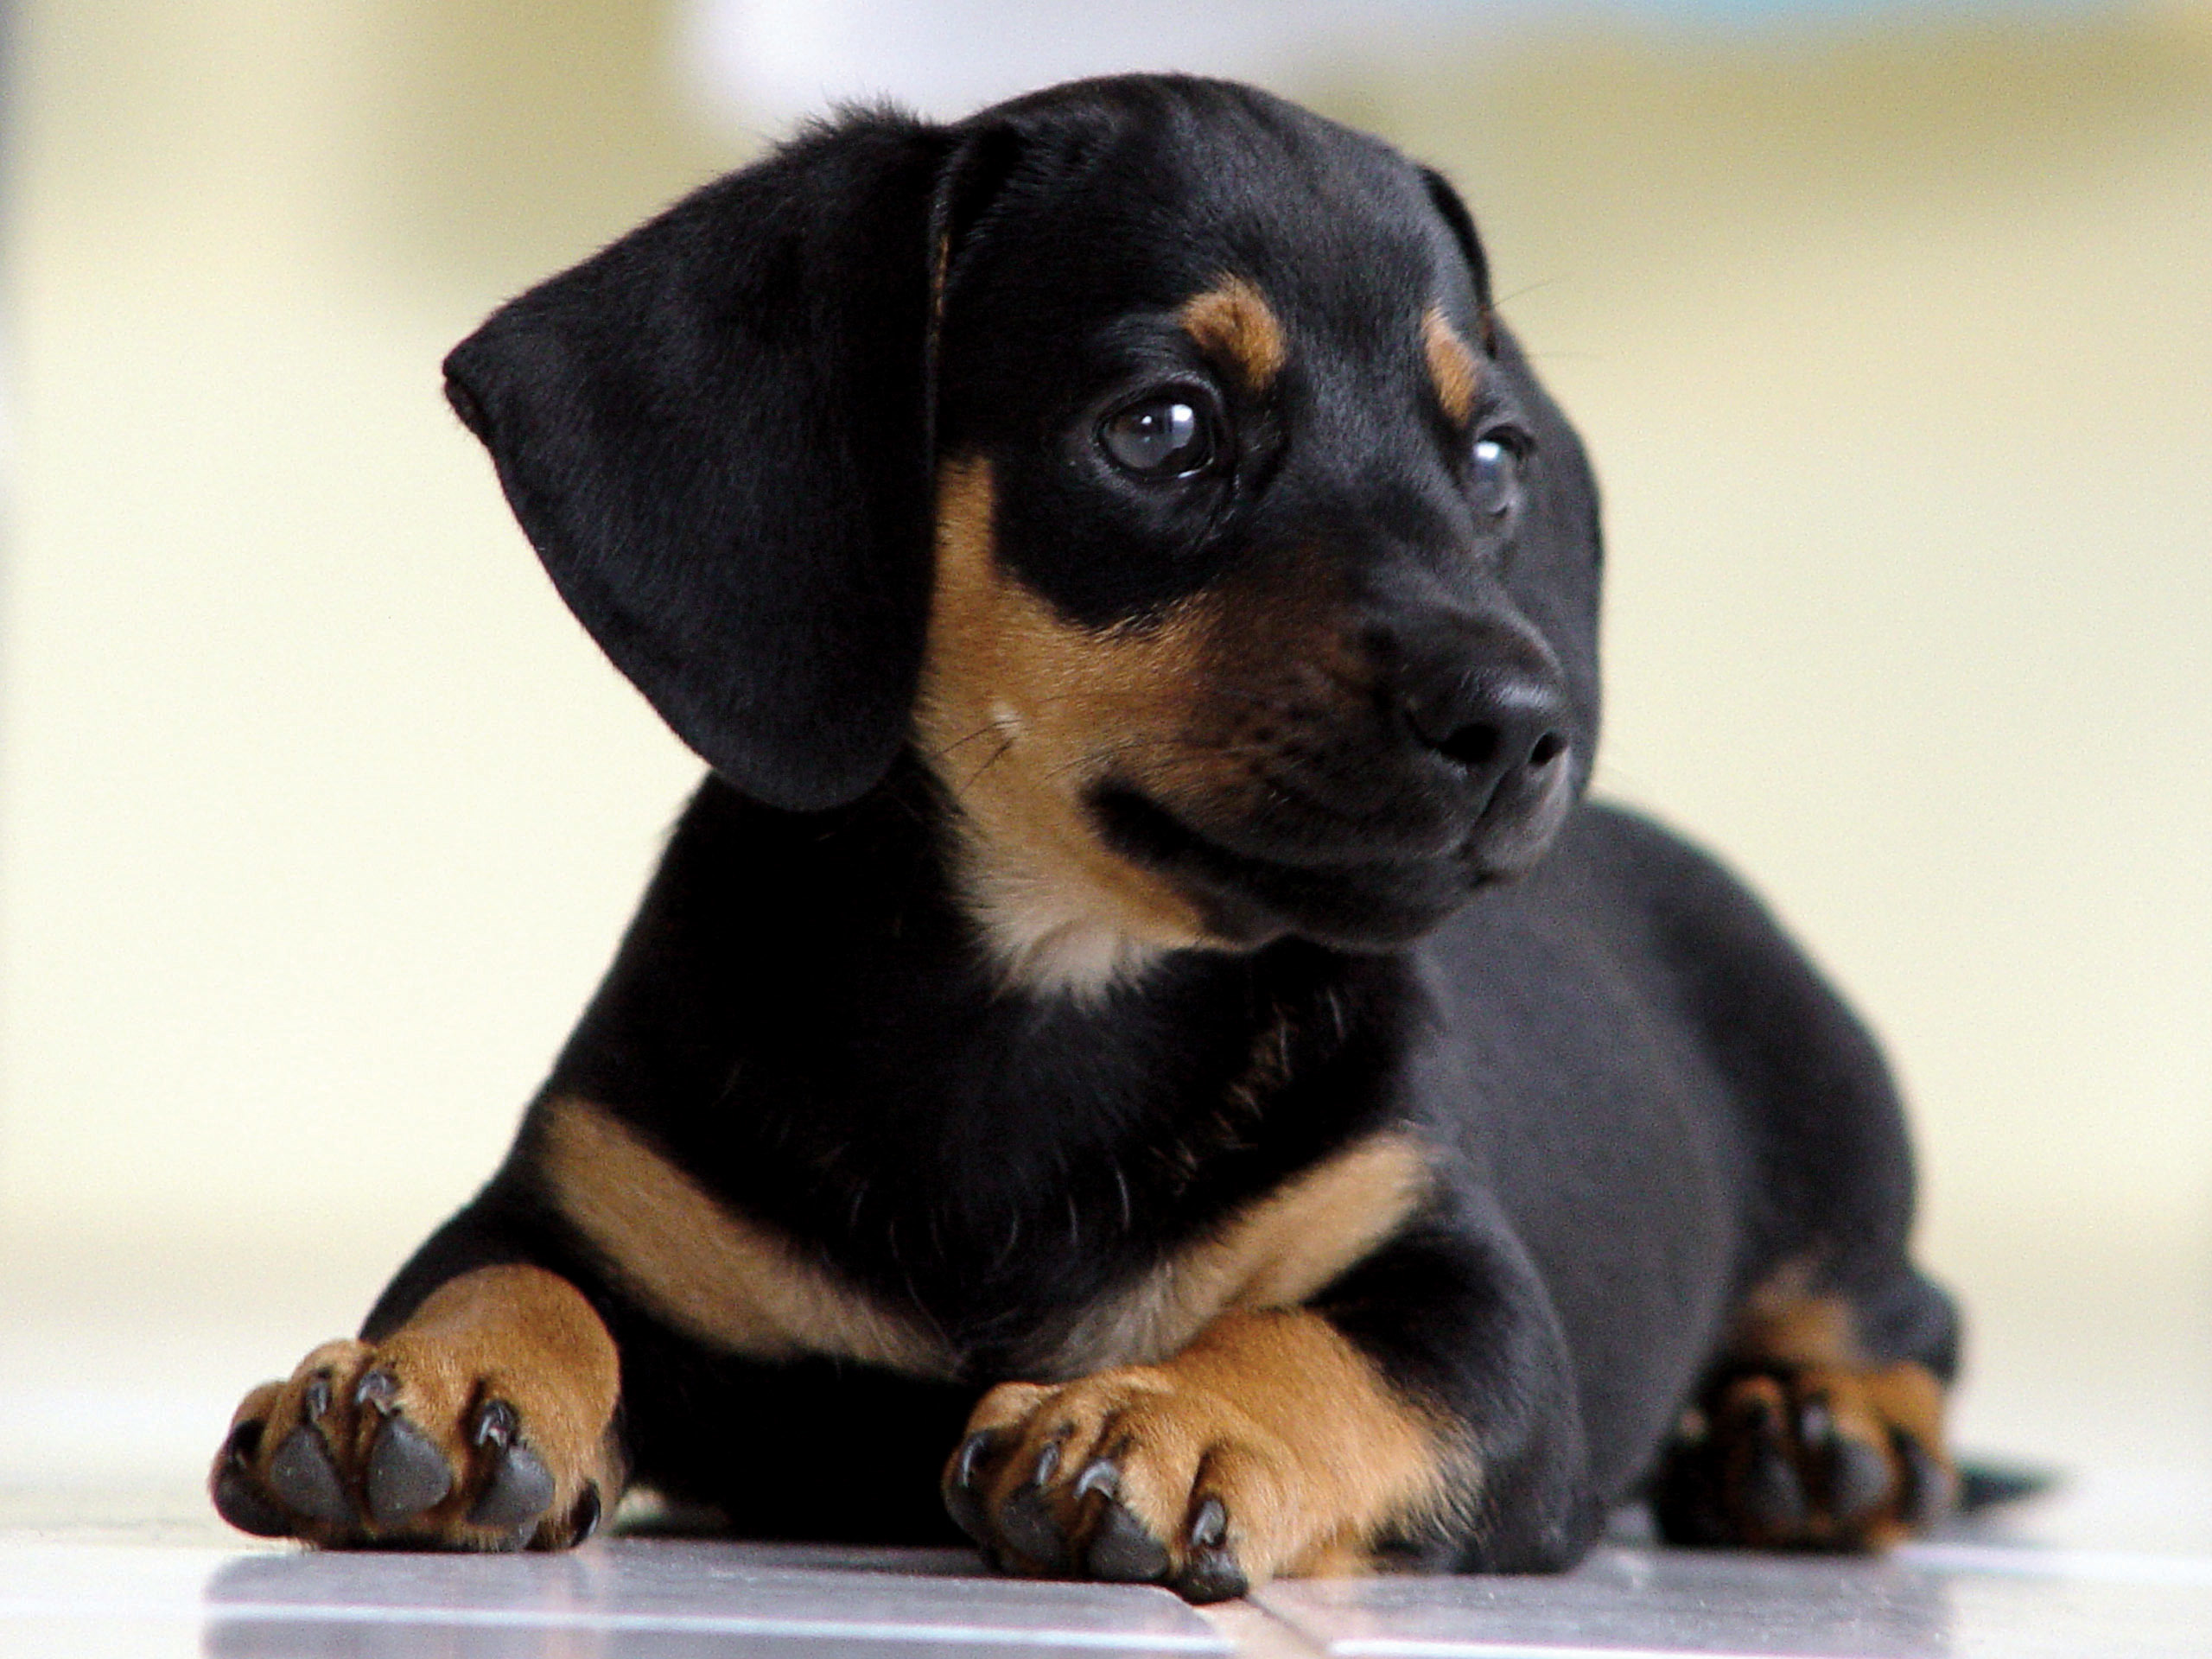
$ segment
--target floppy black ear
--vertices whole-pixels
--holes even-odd
[[[919,664],[930,582],[931,473],[930,357],[937,194],[954,141],[944,130],[887,114],[864,114],[806,135],[759,164],[707,187],[587,261],[509,302],[446,359],[448,398],[492,454],[511,505],[566,601],[607,654],[688,744],[741,790],[778,806],[810,810],[853,799],[880,779],[904,739]]]

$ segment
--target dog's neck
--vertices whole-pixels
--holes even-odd
[[[1177,950],[1209,948],[1178,931],[1153,925],[1112,893],[1042,861],[984,844],[982,830],[957,806],[945,807],[945,855],[961,907],[976,931],[976,944],[1009,994],[1067,998],[1084,1004],[1097,1004],[1116,989],[1134,986]]]
[[[1382,1109],[1407,999],[1404,963],[1287,940],[1249,952],[1160,950],[1137,975],[1081,995],[1007,982],[996,950],[964,905],[944,795],[911,756],[868,798],[823,814],[779,813],[710,782],[686,817],[622,958],[558,1069],[552,1091],[609,1105],[664,1143],[714,1196],[793,1236],[832,1238],[857,1274],[913,1292],[956,1323],[1035,1293],[1049,1300],[1088,1294],[1029,1249],[1041,1237],[1122,1237],[1131,1214],[1176,1213],[1194,1226],[1338,1143]],[[1085,1271],[1114,1271],[1111,1253],[1084,1253]]]

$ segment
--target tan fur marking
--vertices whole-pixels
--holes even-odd
[[[941,1343],[801,1257],[784,1238],[721,1206],[610,1112],[582,1099],[554,1100],[545,1109],[538,1154],[547,1192],[564,1216],[586,1236],[630,1287],[661,1316],[700,1340],[730,1352],[760,1358],[814,1354],[849,1357],[923,1377],[949,1376],[955,1363]]]
[[[1791,1365],[1864,1369],[1869,1363],[1857,1338],[1851,1307],[1840,1295],[1812,1291],[1813,1270],[1807,1262],[1791,1260],[1753,1288],[1737,1319],[1728,1346],[1731,1353],[1744,1358]]]
[[[1738,1358],[1802,1369],[1833,1386],[1843,1385],[1885,1422],[1905,1428],[1934,1454],[1943,1454],[1943,1385],[1926,1367],[1910,1361],[1879,1363],[1867,1354],[1858,1336],[1851,1304],[1839,1294],[1810,1293],[1805,1288],[1809,1274],[1802,1264],[1791,1264],[1755,1289],[1740,1317],[1729,1351]]]
[[[1441,405],[1454,425],[1464,427],[1471,416],[1480,373],[1475,356],[1439,308],[1432,307],[1423,317],[1423,341],[1427,362]]]
[[[937,581],[916,724],[922,750],[963,811],[959,872],[969,905],[998,948],[1010,977],[1081,989],[1110,984],[1159,950],[1201,942],[1195,908],[1167,884],[1108,852],[1086,823],[1081,798],[1119,747],[1170,739],[1198,660],[1192,615],[1096,634],[1063,621],[1000,566],[994,553],[992,479],[986,461],[948,463],[940,478]]]
[[[1281,323],[1258,288],[1242,276],[1224,276],[1216,287],[1195,296],[1180,307],[1178,315],[1183,328],[1204,350],[1233,365],[1249,391],[1263,391],[1273,383],[1287,359],[1287,347]]]
[[[1162,1265],[1135,1288],[1092,1311],[1036,1358],[1033,1368],[1045,1376],[1071,1377],[1109,1366],[1158,1363],[1183,1348],[1202,1329],[1225,1312],[1292,1307],[1312,1296],[1383,1243],[1421,1200],[1430,1183],[1427,1160],[1417,1143],[1403,1134],[1382,1133],[1364,1140],[1239,1211],[1211,1236]]]
[[[433,1292],[404,1325],[380,1345],[385,1357],[403,1362],[409,1385],[436,1383],[459,1398],[475,1379],[502,1376],[560,1379],[530,1417],[532,1445],[581,1463],[604,1431],[619,1389],[620,1370],[616,1345],[589,1302],[568,1281],[548,1270],[527,1265],[501,1265],[466,1272]]]
[[[1948,1462],[1943,1423],[1945,1395],[1941,1381],[1923,1366],[1911,1362],[1903,1362],[1877,1370],[1854,1373],[1838,1379],[1832,1388],[1839,1398],[1848,1401],[1854,1393],[1870,1417],[1880,1424],[1902,1427],[1934,1456]]]
[[[1394,1394],[1372,1363],[1324,1319],[1308,1312],[1280,1310],[1226,1314],[1166,1368],[1180,1385],[1218,1394],[1273,1434],[1291,1453],[1290,1467],[1270,1469],[1272,1478],[1255,1491],[1248,1482],[1244,1507],[1231,1506],[1239,1557],[1270,1575],[1339,1568],[1345,1555],[1363,1554],[1385,1528],[1435,1518],[1448,1508],[1471,1471],[1470,1449],[1453,1445],[1433,1419]]]
[[[1198,830],[1234,823],[1281,795],[1274,768],[1298,764],[1281,752],[1294,741],[1325,746],[1340,714],[1357,721],[1372,704],[1373,665],[1363,655],[1341,577],[1326,559],[1293,550],[1212,583],[1153,615],[1091,629],[1063,619],[999,560],[995,542],[993,474],[985,459],[948,461],[939,472],[936,583],[916,718],[916,743],[957,808],[952,861],[966,901],[1010,982],[1089,995],[1133,976],[1166,950],[1210,944],[1200,910],[1169,880],[1115,854],[1101,839],[1084,804],[1090,791],[1108,779],[1135,787]]]
[[[454,1465],[467,1467],[471,1409],[482,1399],[503,1398],[517,1408],[529,1444],[556,1478],[553,1516],[565,1516],[588,1479],[597,1479],[610,1510],[621,1491],[607,1437],[620,1386],[620,1361],[614,1343],[591,1305],[571,1284],[549,1271],[524,1264],[477,1268],[434,1291],[402,1327],[378,1345],[377,1363],[400,1379],[399,1404],[410,1420],[435,1433]]]
[[[1473,1489],[1476,1459],[1427,1413],[1395,1395],[1372,1363],[1323,1319],[1300,1309],[1230,1312],[1213,1322],[1179,1354],[1158,1364],[1106,1371],[1058,1389],[1009,1383],[984,1397],[969,1427],[1018,1429],[1020,1438],[1000,1459],[992,1483],[997,1502],[1031,1476],[1046,1442],[1060,1443],[1058,1485],[1048,1496],[1071,1535],[1079,1535],[1096,1512],[1072,1488],[1090,1457],[1105,1451],[1119,1467],[1116,1495],[1180,1565],[1188,1554],[1185,1531],[1198,1491],[1225,1504],[1228,1546],[1252,1586],[1280,1575],[1358,1570],[1386,1533],[1442,1519]]]

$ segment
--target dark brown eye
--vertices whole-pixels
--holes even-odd
[[[1214,461],[1217,445],[1210,413],[1186,394],[1167,393],[1151,396],[1126,406],[1107,417],[1099,429],[1099,441],[1110,459],[1122,470],[1146,479],[1186,478],[1206,469]]]
[[[1469,486],[1478,514],[1501,524],[1510,518],[1521,502],[1523,441],[1516,432],[1497,428],[1478,435],[1471,448]]]

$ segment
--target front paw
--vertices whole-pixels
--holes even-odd
[[[209,1476],[218,1512],[243,1531],[334,1547],[385,1544],[484,1550],[566,1547],[590,1535],[619,1488],[609,1434],[617,1370],[612,1343],[582,1298],[563,1281],[533,1268],[488,1268],[442,1287],[409,1324],[379,1344],[340,1339],[313,1350],[287,1381],[261,1385],[243,1401]],[[550,1313],[565,1325],[550,1344],[543,1315]]]
[[[1181,1355],[1160,1365],[1113,1369],[1064,1386],[1005,1383],[983,1398],[944,1473],[947,1510],[999,1567],[1015,1573],[1164,1584],[1197,1603],[1223,1600],[1278,1575],[1360,1570],[1377,1547],[1430,1526],[1450,1507],[1454,1460],[1432,1422],[1395,1396],[1370,1363],[1319,1318],[1300,1311],[1225,1316]]]
[[[1021,1383],[1002,1385],[984,1399],[945,1472],[944,1495],[950,1515],[1003,1569],[1021,1573],[1166,1584],[1194,1601],[1213,1601],[1244,1593],[1252,1580],[1244,1560],[1283,1497],[1285,1448],[1226,1399],[1178,1386],[1163,1371],[1135,1368],[1104,1373],[1058,1390]]]

